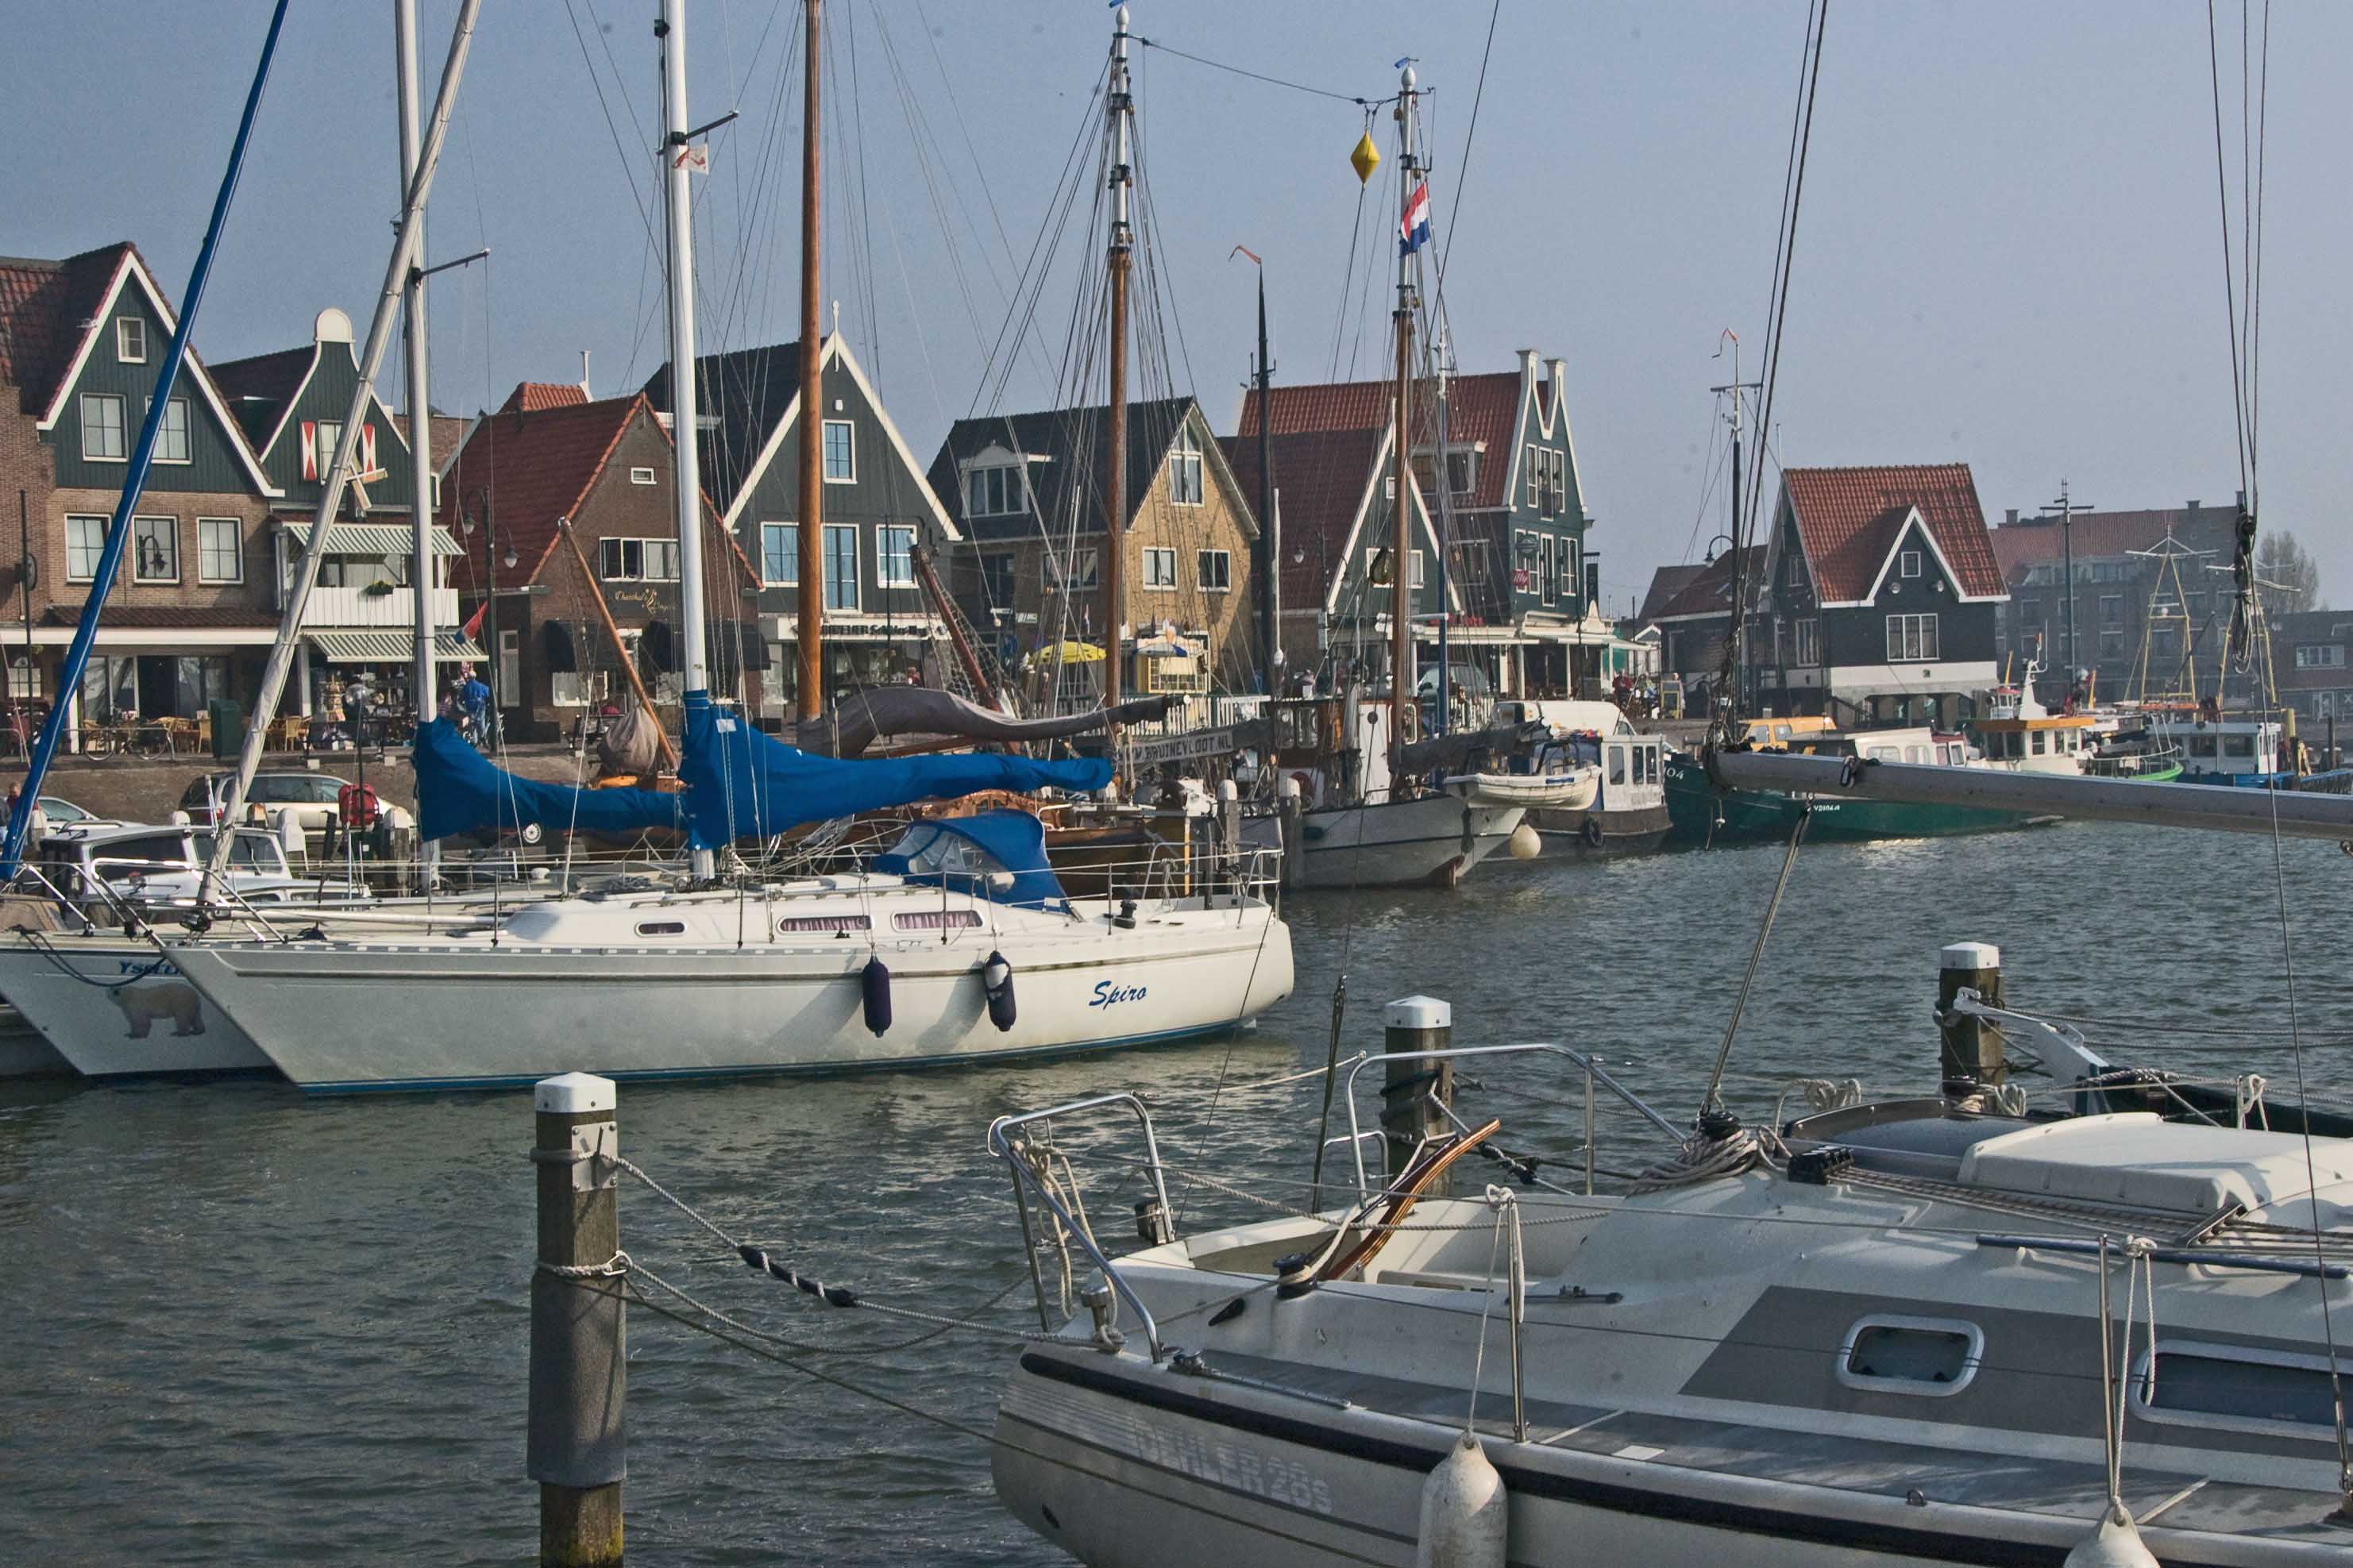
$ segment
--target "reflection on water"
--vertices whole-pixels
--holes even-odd
[[[310,1102],[280,1086],[0,1087],[0,1254],[8,1260],[11,1373],[0,1396],[0,1535],[17,1562],[155,1560],[530,1562],[535,1547],[535,1490],[521,1478],[531,1210],[529,1099],[519,1093]],[[990,1118],[1113,1088],[1136,1088],[1155,1110],[1166,1158],[1292,1197],[1314,1154],[1321,1081],[1265,1082],[1322,1063],[1343,954],[1349,985],[1344,1051],[1377,1045],[1380,1003],[1418,990],[1451,1000],[1461,1044],[1553,1037],[1595,1050],[1675,1118],[1690,1114],[1782,858],[1772,846],[1609,861],[1489,862],[1465,890],[1302,897],[1291,904],[1301,990],[1258,1029],[1201,1046],[1039,1066],[891,1077],[624,1089],[624,1151],[733,1227],[871,1293],[956,1311],[1021,1275],[1008,1184],[981,1145]],[[2027,834],[1804,850],[1743,1024],[1727,1089],[1736,1108],[1761,1117],[1791,1076],[1858,1076],[1873,1090],[1923,1087],[1933,1076],[1935,951],[1962,937],[2001,945],[2014,1002],[2116,1021],[2086,1031],[2119,1054],[2200,1072],[2290,1074],[2269,840],[2076,825]],[[641,1313],[631,1328],[629,1534],[647,1562],[1028,1563],[1055,1560],[997,1510],[977,1444],[761,1363]],[[2315,1089],[2348,1090],[2349,860],[2328,845],[2287,844],[2283,859]],[[904,1332],[762,1284],[636,1187],[623,1191],[624,1244],[655,1268],[730,1310],[802,1339],[885,1343]],[[952,1335],[903,1356],[836,1363],[852,1379],[985,1428],[1006,1360],[1002,1344]],[[1480,1109],[1504,1115],[1514,1144],[1568,1151],[1582,1089],[1556,1068],[1481,1068]],[[1106,1123],[1071,1130],[1107,1240],[1125,1229],[1133,1190]],[[1198,1185],[1183,1198],[1188,1227],[1262,1213]],[[1025,1287],[996,1310],[1008,1327],[1036,1324]],[[2255,1042],[2173,1031],[2244,1026]]]

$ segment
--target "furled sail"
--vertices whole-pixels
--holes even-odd
[[[688,694],[686,732],[681,771],[696,843],[714,848],[743,837],[768,836],[806,824],[935,798],[954,798],[990,789],[1023,793],[1049,787],[1078,791],[1100,790],[1111,781],[1111,764],[1100,760],[1038,761],[998,753],[947,753],[871,761],[840,760],[804,752],[764,734],[737,713],[717,707],[700,692]]]
[[[1034,719],[1016,719],[939,689],[908,686],[881,686],[857,691],[844,698],[837,710],[822,719],[800,725],[796,741],[804,751],[846,758],[857,757],[878,739],[909,733],[1016,743],[1096,731],[1113,723],[1134,723],[1162,719],[1173,699],[1166,696],[1145,697],[1072,714]]]
[[[428,842],[461,833],[517,828],[534,823],[549,832],[572,831],[628,835],[651,828],[683,830],[688,824],[685,798],[676,794],[630,788],[586,789],[522,778],[496,767],[463,739],[449,720],[435,719],[418,729],[414,753],[420,836]]]

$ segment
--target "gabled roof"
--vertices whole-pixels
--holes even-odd
[[[1732,584],[1734,552],[1727,551],[1698,567],[1662,567],[1661,576],[1672,571],[1689,574],[1661,600],[1659,580],[1654,576],[1651,602],[1644,604],[1641,619],[1662,623],[1718,616],[1729,616],[1733,607]],[[1763,581],[1768,547],[1759,544],[1746,547],[1741,556],[1744,583],[1751,595]]]
[[[549,408],[584,404],[590,401],[585,390],[576,384],[554,384],[520,382],[501,406],[501,412],[520,408],[526,412],[539,412]]]
[[[1282,560],[1278,563],[1282,604],[1302,608],[1324,601],[1337,570],[1346,563],[1348,544],[1371,491],[1371,479],[1377,457],[1387,448],[1386,424],[1371,428],[1271,435],[1268,440],[1282,524]],[[1222,438],[1220,444],[1240,487],[1254,500],[1259,492],[1259,443],[1255,434]]]
[[[1707,567],[1703,563],[1662,565],[1656,569],[1638,615],[1640,620],[1652,621],[1666,612],[1665,607]]]
[[[1915,508],[1964,600],[2001,598],[2007,595],[1969,467],[1964,463],[1784,469],[1783,487],[1819,601],[1829,607],[1866,602]]]
[[[1036,537],[1041,523],[1057,538],[1064,535],[1075,512],[1080,531],[1100,531],[1103,514],[1101,476],[1108,472],[1108,407],[1092,406],[959,420],[947,434],[927,476],[932,489],[975,540]],[[1132,526],[1187,416],[1198,412],[1195,398],[1183,396],[1128,405],[1125,524]],[[1024,457],[1037,512],[981,519],[963,519],[961,467],[994,447]],[[1207,447],[1215,447],[1203,419],[1197,424]]]
[[[699,432],[698,452],[702,487],[722,514],[731,513],[736,498],[751,480],[771,438],[796,406],[800,390],[801,344],[797,342],[698,357],[695,386],[700,420],[710,422]],[[642,391],[658,411],[673,411],[670,366],[666,362],[647,382]]]
[[[478,420],[443,485],[440,520],[482,574],[485,536],[467,536],[459,526],[459,507],[477,489],[485,490],[501,543],[513,545],[522,563],[515,569],[522,582],[534,579],[557,539],[556,520],[576,512],[633,418],[642,416],[659,427],[647,399],[642,395],[568,405],[535,413],[523,412],[512,396],[501,412]]]
[[[1497,508],[1508,503],[1507,485],[1514,468],[1523,394],[1526,382],[1519,371],[1453,376],[1448,382],[1448,439],[1449,447],[1483,448],[1471,495],[1458,501],[1467,510]],[[1270,437],[1344,432],[1385,433],[1394,414],[1396,384],[1390,380],[1278,386],[1269,389]],[[1246,389],[1237,433],[1254,446],[1261,416],[1259,390]],[[1424,401],[1414,412],[1418,452],[1435,447],[1433,417]],[[1535,393],[1541,404],[1546,391],[1541,379]]]
[[[35,418],[38,428],[50,429],[62,411],[62,400],[104,327],[110,305],[124,287],[135,285],[166,332],[176,331],[177,317],[134,245],[120,242],[60,261],[0,258],[0,379],[18,387],[20,411]],[[220,388],[190,343],[180,377],[213,411],[231,448],[259,493],[274,497],[283,492],[269,483]]]
[[[214,375],[230,402],[238,424],[258,452],[268,450],[286,413],[309,375],[316,359],[317,344],[311,344],[227,362],[215,367]]]

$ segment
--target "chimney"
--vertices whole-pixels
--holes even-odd
[[[2200,510],[2201,503],[2200,500],[2194,498],[2188,500],[2186,510],[2189,512],[2194,514]]]
[[[2020,518],[2020,510],[2014,509],[2006,509],[2005,526],[2014,526],[2018,524]]]

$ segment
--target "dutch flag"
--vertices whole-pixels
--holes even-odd
[[[1426,181],[1418,182],[1407,201],[1400,220],[1400,256],[1410,255],[1430,239],[1430,205]]]

